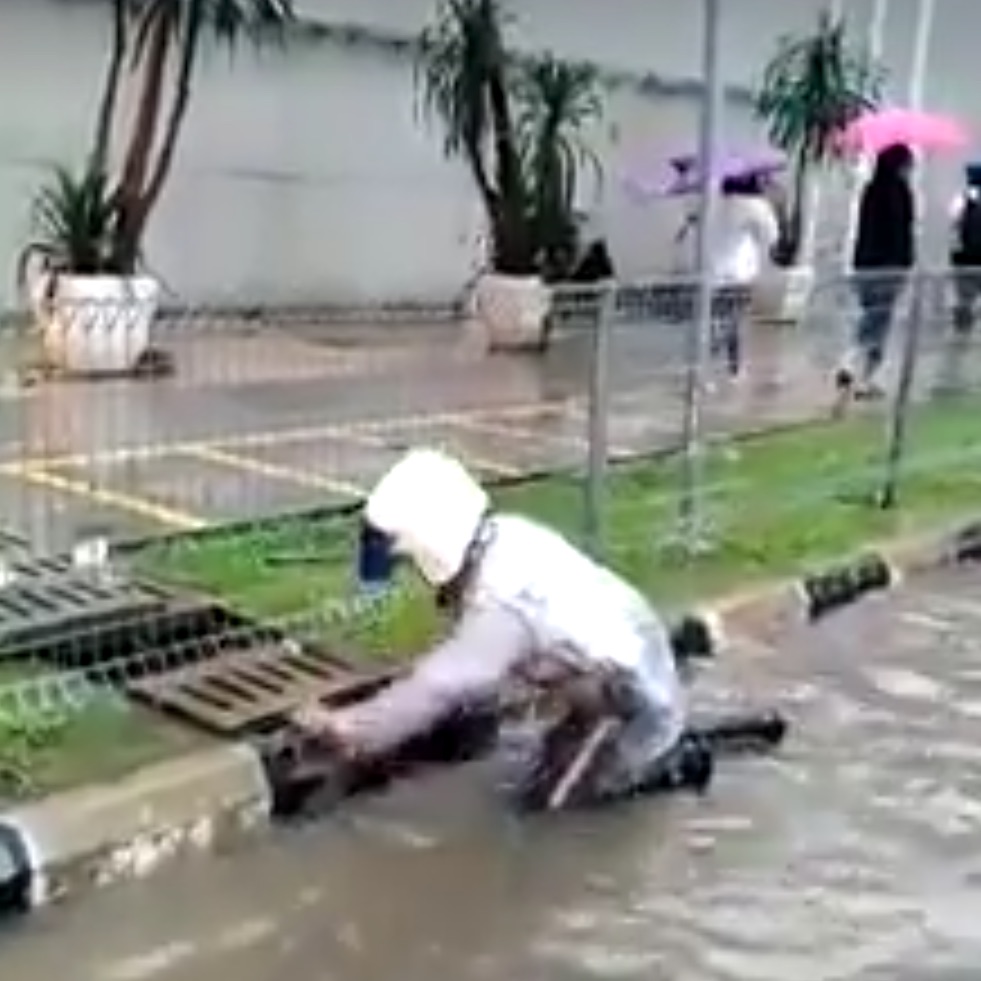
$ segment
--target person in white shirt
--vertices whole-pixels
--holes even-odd
[[[716,218],[711,251],[711,271],[714,287],[713,306],[714,352],[724,354],[729,374],[735,378],[741,373],[743,358],[742,331],[743,323],[750,306],[755,285],[771,260],[771,254],[780,237],[780,229],[774,207],[766,195],[763,178],[757,175],[724,180]]]
[[[564,755],[565,735],[596,718],[609,717],[614,724],[603,761],[582,784],[583,800],[595,802],[618,798],[644,788],[650,781],[681,780],[672,775],[687,720],[687,706],[677,669],[672,634],[638,590],[576,548],[557,532],[525,517],[493,512],[488,494],[457,460],[438,451],[421,448],[410,451],[382,479],[365,502],[363,542],[377,563],[382,545],[411,560],[453,619],[451,634],[416,662],[407,674],[369,700],[333,711],[310,705],[295,715],[293,723],[349,758],[377,758],[432,727],[442,718],[498,698],[510,683],[550,693],[566,706],[558,721],[533,732],[518,796],[530,803],[562,768],[554,754]]]

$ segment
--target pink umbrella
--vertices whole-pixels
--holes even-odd
[[[869,112],[856,119],[844,131],[841,142],[845,148],[857,152],[876,154],[891,145],[904,144],[921,151],[947,151],[963,149],[971,140],[965,127],[956,119],[943,115],[902,108],[894,108]]]

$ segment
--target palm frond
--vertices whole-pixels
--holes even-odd
[[[879,103],[884,72],[864,52],[850,44],[844,20],[835,20],[826,13],[821,16],[815,33],[803,37],[787,36],[780,40],[777,52],[766,68],[755,101],[756,115],[764,121],[771,142],[795,158],[811,164],[827,163],[838,156],[840,144],[837,137],[850,122]]]
[[[803,36],[788,35],[780,39],[776,53],[766,67],[754,101],[755,113],[765,126],[770,142],[789,156],[794,165],[793,195],[779,250],[782,259],[788,263],[795,261],[805,225],[805,190],[810,169],[836,162],[842,154],[840,134],[850,123],[880,103],[884,71],[865,51],[850,42],[844,19],[832,17],[826,10],[820,16],[814,32]]]
[[[502,14],[494,0],[443,0],[434,23],[422,34],[416,70],[423,111],[426,115],[439,120],[443,130],[445,154],[451,156],[483,154],[490,121],[487,89],[490,78],[507,70],[505,50],[501,36]]]
[[[562,276],[576,252],[577,225],[575,212],[577,191],[584,171],[589,170],[598,184],[603,171],[598,158],[583,138],[583,130],[601,116],[597,74],[591,67],[563,62],[549,53],[532,60],[522,71],[517,88],[520,107],[518,128],[523,163],[538,251],[551,276]]]
[[[299,24],[294,0],[203,0],[197,4],[185,0],[128,0],[128,10],[133,23],[137,25],[131,54],[138,64],[154,22],[163,17],[175,37],[186,32],[185,21],[190,16],[200,18],[202,32],[234,49],[243,38],[257,44],[282,42],[290,28]]]
[[[110,271],[109,262],[111,238],[117,215],[116,203],[111,192],[107,176],[101,171],[86,168],[76,173],[68,167],[56,166],[36,193],[32,208],[32,225],[35,236],[22,253],[21,268],[27,255],[40,255],[51,268],[83,274],[96,274]]]

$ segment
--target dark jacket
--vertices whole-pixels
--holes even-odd
[[[892,148],[880,154],[874,176],[866,186],[861,197],[857,236],[853,260],[854,269],[909,269],[915,262],[915,208],[913,192],[903,170],[906,155]]]

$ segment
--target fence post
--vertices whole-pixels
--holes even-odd
[[[680,546],[691,556],[703,550],[705,543],[701,502],[703,459],[701,404],[704,390],[703,376],[711,341],[713,292],[710,272],[717,198],[718,194],[716,166],[723,104],[723,88],[720,70],[721,0],[704,0],[703,59],[704,92],[701,110],[699,150],[701,173],[701,197],[697,230],[698,272],[695,315],[688,334],[683,430],[684,476],[679,515]]]
[[[588,405],[587,434],[587,472],[584,484],[584,536],[586,547],[595,558],[604,557],[606,542],[605,537],[606,486],[610,452],[609,443],[610,398],[610,337],[616,302],[616,289],[612,283],[590,292],[590,304],[593,308]]]
[[[918,268],[914,271],[911,315],[904,337],[898,382],[888,416],[887,446],[883,480],[876,503],[883,509],[894,507],[898,500],[899,485],[905,448],[909,416],[919,352],[919,345],[925,311],[925,278],[922,270]]]

